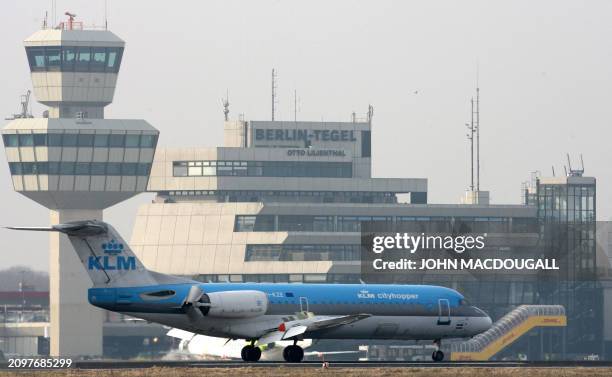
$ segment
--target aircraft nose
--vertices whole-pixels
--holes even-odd
[[[475,330],[479,333],[486,331],[491,328],[493,323],[491,317],[486,314],[485,312],[480,309],[475,307],[476,310],[482,314],[482,316],[476,317],[475,326]]]

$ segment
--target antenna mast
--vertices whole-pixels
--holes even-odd
[[[466,123],[466,126],[468,129],[467,139],[470,141],[470,191],[474,191],[474,135],[475,131],[474,122],[474,100],[472,97],[471,101],[471,118],[470,123]]]
[[[228,121],[229,119],[229,104],[230,106],[229,99],[229,93],[227,90],[226,95],[226,97],[222,99],[222,103],[224,108],[223,112],[225,121]]]
[[[276,81],[277,75],[275,70],[273,67],[272,71],[272,75],[271,92],[272,100],[271,117],[272,121],[275,121],[276,99],[276,92],[277,86]]]
[[[479,87],[477,81],[476,96],[476,121],[475,125],[476,139],[476,191],[480,191],[480,150],[479,145],[480,145],[479,141],[480,137],[480,123],[479,100]]]

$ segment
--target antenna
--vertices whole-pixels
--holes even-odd
[[[556,175],[555,174],[555,170],[553,165],[552,168],[552,176],[555,177]]]
[[[581,153],[580,156],[581,166],[583,173],[584,171],[584,166],[583,157]]]
[[[470,141],[470,191],[474,191],[474,135],[475,131],[474,126],[474,111],[473,113],[474,105],[474,101],[472,97],[471,101],[471,107],[472,111],[471,112],[472,114],[470,123],[465,124],[468,129],[467,139]]]
[[[275,69],[273,67],[272,72],[272,74],[271,79],[272,77],[271,88],[272,103],[271,114],[271,120],[275,122],[275,115],[277,98],[276,94],[277,84],[276,82],[277,76]]]
[[[570,158],[569,153],[568,154],[567,152],[566,157],[567,155],[568,167],[571,174],[572,170]]]
[[[33,118],[31,111],[29,107],[29,101],[31,93],[31,91],[27,90],[26,94],[20,96],[20,112],[16,114],[14,114],[10,117],[5,118],[6,120],[10,120],[28,118]]]
[[[47,23],[48,15],[48,11],[45,11],[45,14],[42,27],[44,28],[42,29],[47,29],[47,27],[48,21]]]
[[[228,121],[229,119],[229,104],[230,106],[229,97],[229,93],[230,92],[226,91],[226,97],[222,99],[222,104],[224,108],[223,112],[225,121]]]
[[[108,30],[108,0],[105,0],[104,7],[105,5],[104,12],[104,20],[105,30]]]
[[[294,122],[298,121],[297,120],[297,90],[294,89]]]
[[[374,113],[374,109],[373,105],[369,104],[368,107],[367,118],[367,122],[371,125],[372,120],[373,118]]]
[[[480,150],[479,146],[480,134],[480,122],[479,99],[479,94],[478,79],[477,77],[476,100],[476,121],[475,125],[476,137],[476,191],[480,191]]]

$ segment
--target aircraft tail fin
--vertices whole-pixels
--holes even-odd
[[[63,233],[67,235],[84,267],[89,275],[95,287],[134,286],[153,285],[158,283],[153,274],[146,269],[117,231],[110,225],[104,222],[95,220],[69,222],[55,225],[48,227],[7,227],[8,229],[38,231],[51,231]]]

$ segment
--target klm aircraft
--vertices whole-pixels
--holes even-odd
[[[9,227],[19,230],[55,231],[67,235],[93,283],[88,292],[88,300],[92,305],[198,334],[229,339],[246,339],[249,343],[240,351],[243,361],[254,362],[261,358],[261,345],[288,340],[294,342],[283,349],[283,357],[288,362],[301,362],[305,352],[297,343],[304,339],[380,339],[433,340],[437,347],[431,356],[435,362],[445,359],[440,347],[442,339],[471,337],[487,330],[493,323],[486,313],[468,303],[461,294],[449,288],[421,285],[316,284],[210,283],[204,283],[147,270],[113,227],[101,221],[92,220],[65,223],[43,228],[21,227]]]

